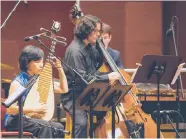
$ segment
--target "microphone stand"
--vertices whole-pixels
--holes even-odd
[[[8,20],[12,14],[14,12],[21,1],[22,0],[19,0],[15,6],[9,14],[7,18],[6,18],[4,22],[1,26],[0,29],[2,29],[5,25]]]
[[[21,93],[20,91],[17,95],[16,93],[16,96],[11,96],[14,98],[10,98],[6,99],[6,101],[2,103],[6,108],[10,107],[11,105],[17,101],[18,101],[19,111],[19,126],[18,124],[19,130],[19,138],[22,138],[23,136],[23,103],[22,98],[23,100],[23,95],[27,89],[31,87],[36,81],[38,77],[38,75],[34,75],[24,87],[22,88]]]
[[[177,85],[176,90],[176,99],[177,107],[177,111],[180,112],[180,108],[179,93],[179,84],[180,82],[181,93],[183,100],[185,98],[183,88],[182,79],[181,74],[180,74],[177,79],[176,82],[176,87]],[[178,56],[178,48],[176,43],[175,32],[174,28],[173,19],[176,18],[177,20],[177,17],[175,16],[173,16],[171,25],[170,26],[170,27],[172,31],[173,37],[173,41],[175,49],[176,56]],[[179,130],[179,121],[180,119],[178,115],[176,118],[176,129]]]
[[[156,118],[157,122],[157,138],[160,138],[160,134],[161,136],[160,131],[160,123],[161,125],[160,120],[160,108],[161,110],[160,105],[160,82],[161,78],[165,71],[165,70],[164,66],[160,65],[156,65],[153,70],[153,73],[151,74],[155,74],[157,78],[157,105],[156,103],[157,111],[157,120]]]
[[[88,83],[75,69],[74,69],[67,64],[62,60],[61,59],[61,58],[55,55],[54,52],[53,52],[46,46],[37,38],[38,39],[34,39],[40,44],[40,46],[46,47],[45,48],[58,59],[60,60],[63,65],[64,65],[73,72],[73,78],[74,80],[72,82],[73,87],[73,91],[71,92],[73,92],[72,96],[73,102],[73,108],[72,123],[73,123],[72,126],[72,138],[75,138],[75,98],[76,82],[76,78],[79,77],[80,77],[80,78],[87,87]]]
[[[181,136],[180,136],[178,131],[174,126],[172,122],[167,113],[166,113],[162,115],[164,115],[164,116],[169,122],[174,130],[175,130],[176,134],[176,138],[181,138]]]

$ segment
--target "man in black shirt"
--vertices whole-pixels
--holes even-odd
[[[102,64],[103,60],[103,57],[100,51],[98,44],[96,43],[99,36],[100,36],[101,26],[101,21],[97,17],[90,15],[85,15],[87,16],[82,17],[79,22],[76,26],[74,30],[74,35],[75,35],[74,39],[68,47],[65,53],[65,62],[78,72],[87,82],[89,82],[93,80],[97,82],[98,81],[107,81],[111,84],[109,85],[114,85],[116,80],[119,80],[120,76],[118,73],[114,72],[108,74],[104,74],[97,71]],[[77,109],[76,108],[75,119],[75,138],[87,138],[87,126],[88,120],[87,113],[84,111]],[[72,71],[68,69],[65,69],[66,74],[68,82],[69,90],[69,92],[61,97],[64,108],[69,112],[72,117],[73,112],[72,111],[72,94],[73,88],[72,83],[74,80],[74,75]],[[76,88],[75,93],[76,99],[85,88],[83,81],[82,83],[81,79],[76,76],[75,78],[76,82]]]

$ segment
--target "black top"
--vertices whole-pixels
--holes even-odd
[[[100,51],[98,46],[91,46],[90,44],[86,46],[85,45],[83,42],[76,37],[73,40],[66,50],[65,55],[64,61],[70,66],[74,69],[88,82],[92,81],[93,80],[97,82],[100,81],[108,81],[108,74],[98,72],[97,70],[100,68],[103,62],[103,57],[101,52]],[[72,71],[64,66],[64,68],[67,78],[68,82],[69,92],[67,93],[71,93],[72,89],[72,82],[74,79],[74,75]],[[82,92],[85,86],[81,78],[77,77],[77,74],[75,78],[76,84],[76,94],[78,94]]]

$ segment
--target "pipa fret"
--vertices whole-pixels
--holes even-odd
[[[51,84],[52,76],[52,67],[50,63],[48,62],[47,61],[44,67],[42,72],[41,72],[38,84],[38,88],[37,92],[38,90],[40,97],[40,103],[45,103],[47,102],[48,94]]]

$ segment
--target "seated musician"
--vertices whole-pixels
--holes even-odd
[[[38,74],[42,71],[43,67],[44,53],[40,48],[30,45],[24,48],[21,52],[19,58],[19,67],[21,71],[18,76],[14,78],[10,86],[9,95],[9,96],[17,90],[20,86],[24,86],[30,79],[33,75]],[[24,106],[23,107],[23,131],[30,132],[36,137],[39,138],[59,138],[64,136],[63,132],[64,128],[60,123],[50,122],[40,119],[31,118],[25,114],[29,113],[43,114],[47,111],[45,106],[41,104],[40,107],[31,109]],[[7,110],[4,121],[5,127],[8,131],[16,131],[18,130],[19,120],[18,111],[18,107],[16,103],[12,104]],[[60,86],[55,86],[54,88],[54,92],[57,93],[64,93],[68,92],[68,87],[66,77],[64,73],[63,68],[60,61],[57,58],[50,62],[57,68],[60,80]],[[24,94],[23,97],[23,102],[25,101],[28,93],[30,89],[27,89]],[[34,104],[34,99],[33,102]]]
[[[119,51],[114,49],[110,47],[110,42],[112,38],[112,34],[111,33],[112,29],[108,24],[104,23],[103,22],[101,36],[103,40],[103,42],[105,46],[105,47],[112,58],[118,67],[118,68],[123,69],[124,69],[124,67],[120,57],[120,53]]]
[[[113,72],[112,72],[108,74],[104,74],[97,71],[102,64],[103,60],[102,61],[103,57],[99,49],[97,44],[96,46],[97,39],[100,35],[101,25],[101,21],[97,17],[90,15],[85,15],[84,17],[80,18],[80,20],[76,26],[74,30],[74,39],[68,47],[65,53],[65,62],[78,72],[84,79],[88,82],[92,80],[99,81],[109,81],[112,86],[120,77],[119,73]],[[87,127],[88,119],[86,111],[76,109],[75,118],[75,138],[87,138]],[[67,76],[69,88],[69,92],[66,94],[62,95],[61,99],[64,107],[70,114],[72,116],[73,113],[72,108],[72,98],[73,88],[72,83],[74,79],[74,73],[68,69],[64,68]],[[76,84],[75,97],[77,98],[83,90],[85,86],[81,80],[81,79],[76,76],[75,78],[76,80]]]

